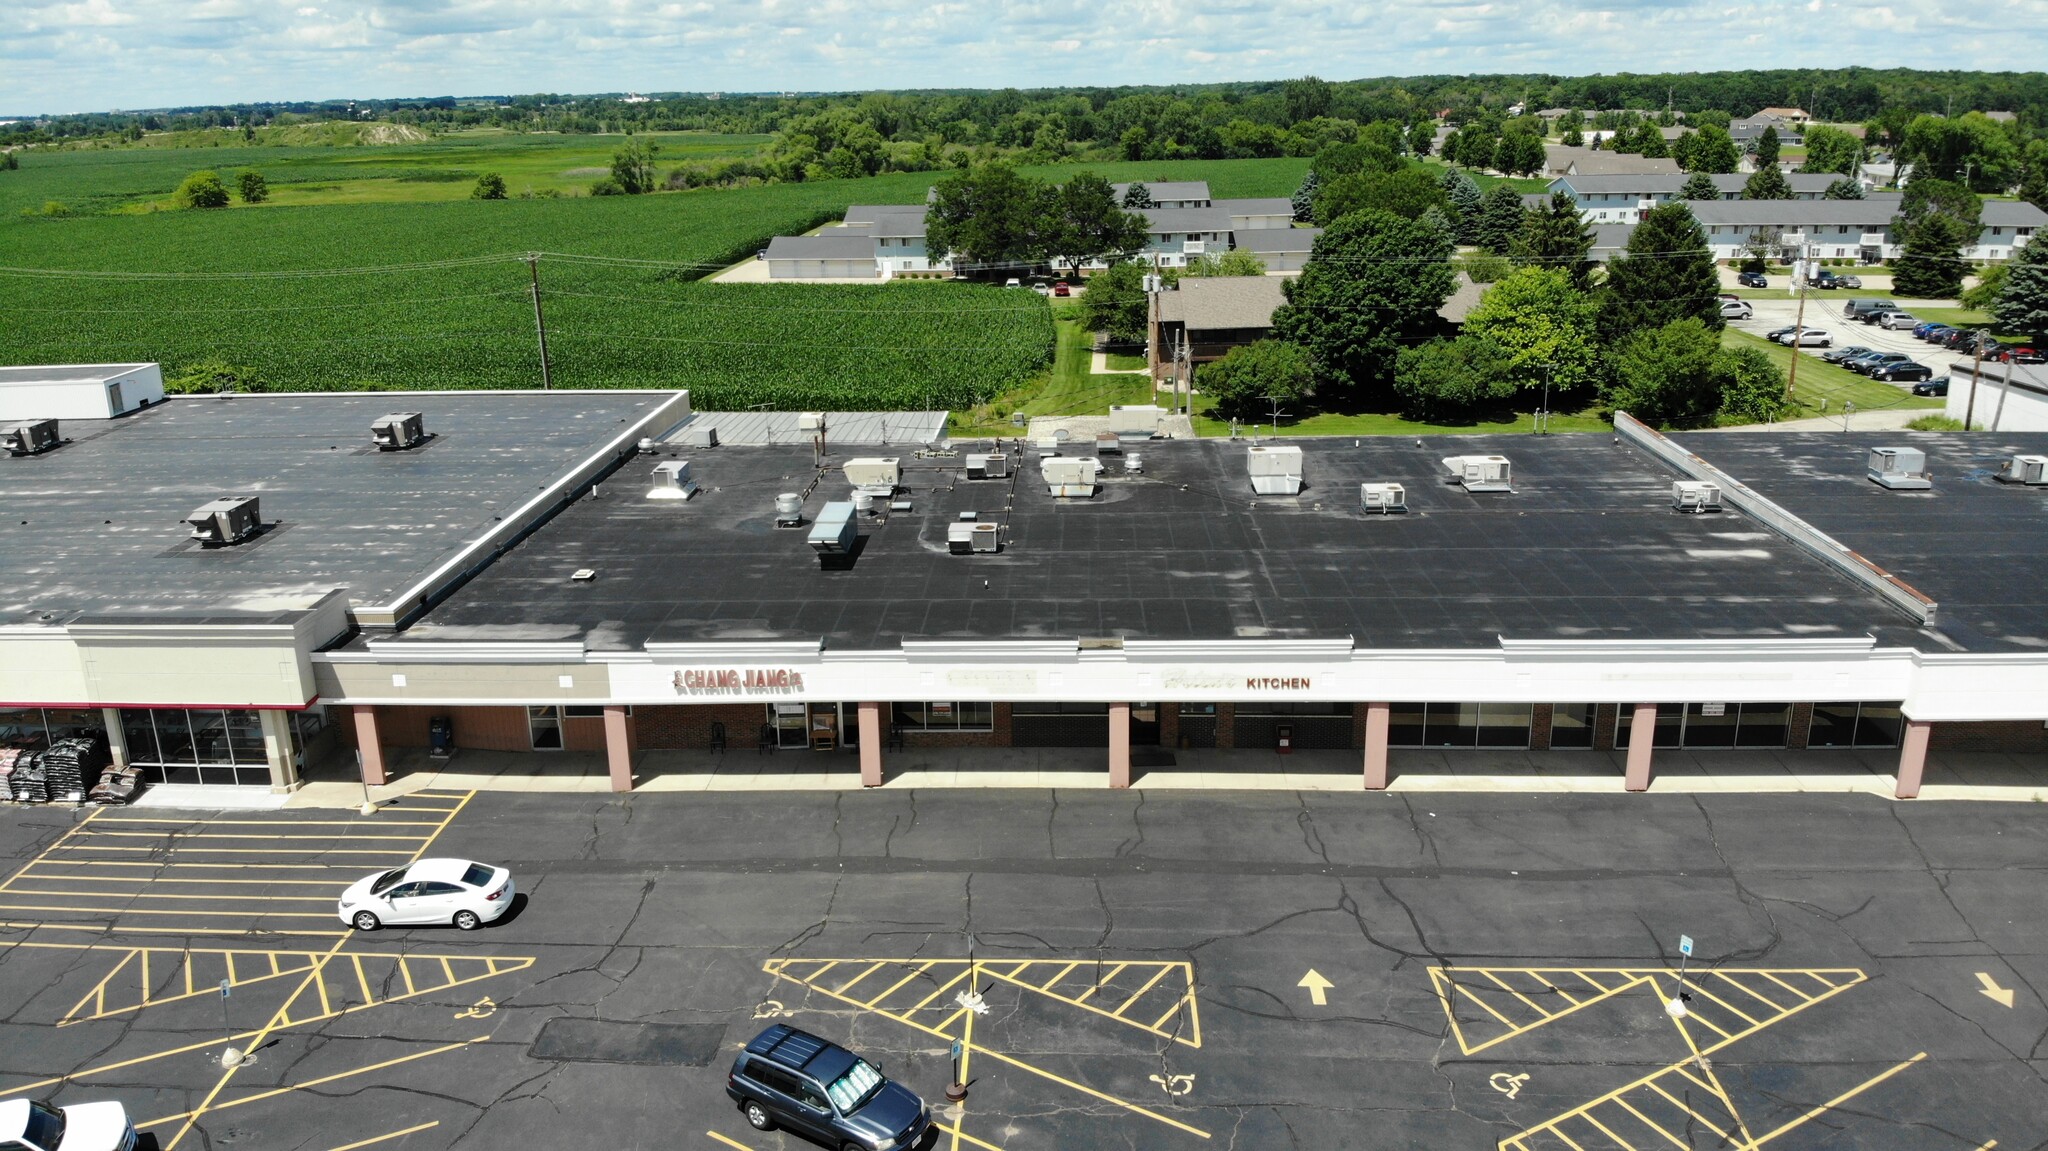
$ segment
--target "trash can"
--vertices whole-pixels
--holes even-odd
[[[1276,750],[1278,754],[1286,755],[1291,753],[1293,734],[1293,725],[1289,724],[1276,725]]]
[[[452,717],[444,715],[431,716],[429,723],[429,745],[431,757],[444,759],[452,756],[454,750]]]

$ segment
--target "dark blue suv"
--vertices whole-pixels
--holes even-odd
[[[930,1108],[915,1094],[884,1077],[878,1068],[834,1043],[778,1023],[769,1027],[745,1047],[730,1071],[726,1091],[740,1106],[751,1126],[764,1131],[778,1126],[819,1141],[839,1151],[906,1151],[922,1139],[931,1126]]]

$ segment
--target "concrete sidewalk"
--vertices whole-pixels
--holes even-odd
[[[1651,793],[1858,793],[1892,797],[1898,753],[1888,749],[1846,751],[1662,750],[1657,753]],[[1391,753],[1392,791],[1408,793],[1460,792],[1621,794],[1625,754],[1621,752],[1397,749]],[[1357,750],[1296,752],[1136,749],[1133,785],[1137,789],[1189,790],[1362,791],[1363,755]],[[763,754],[749,747],[723,751],[642,751],[634,757],[634,792],[860,790],[857,756],[849,751],[821,753],[798,749]],[[1106,751],[1086,748],[911,749],[886,752],[883,789],[956,788],[1107,788]],[[425,789],[598,793],[610,791],[605,756],[594,752],[531,753],[463,750],[448,762],[433,762],[420,749],[391,749],[388,762],[392,783],[368,790],[374,802]],[[1930,754],[1920,798],[2048,803],[2048,757],[1989,753]],[[353,808],[363,802],[364,790],[350,765],[331,763],[291,796],[279,797],[286,808]]]

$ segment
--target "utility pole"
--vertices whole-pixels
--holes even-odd
[[[532,301],[536,322],[542,383],[544,390],[551,390],[550,372],[538,271],[539,253],[529,253],[525,260],[529,264]]]
[[[1810,245],[1802,245],[1802,258],[1794,264],[1794,272],[1799,282],[1798,307],[1796,311],[1791,362],[1789,368],[1786,398],[1789,403],[1795,396],[1797,367],[1801,357],[1800,349],[1803,335],[1803,315],[1811,269],[1808,254],[1812,249]]]
[[[1192,382],[1191,377],[1191,360],[1186,331],[1184,327],[1179,336],[1179,342],[1177,347],[1173,397],[1176,414],[1181,414],[1181,390],[1184,382],[1189,396],[1187,406],[1191,410]]]
[[[1971,430],[1975,403],[1981,371],[1985,341],[1989,339],[1988,333],[1981,330],[1974,334],[1974,345],[1972,373],[1969,397],[1966,406],[1966,416],[1964,421],[1963,430]]]

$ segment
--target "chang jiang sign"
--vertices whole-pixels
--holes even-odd
[[[685,669],[674,672],[673,685],[678,694],[698,696],[767,694],[788,694],[801,692],[805,687],[802,673],[784,668],[748,668],[744,669]]]

